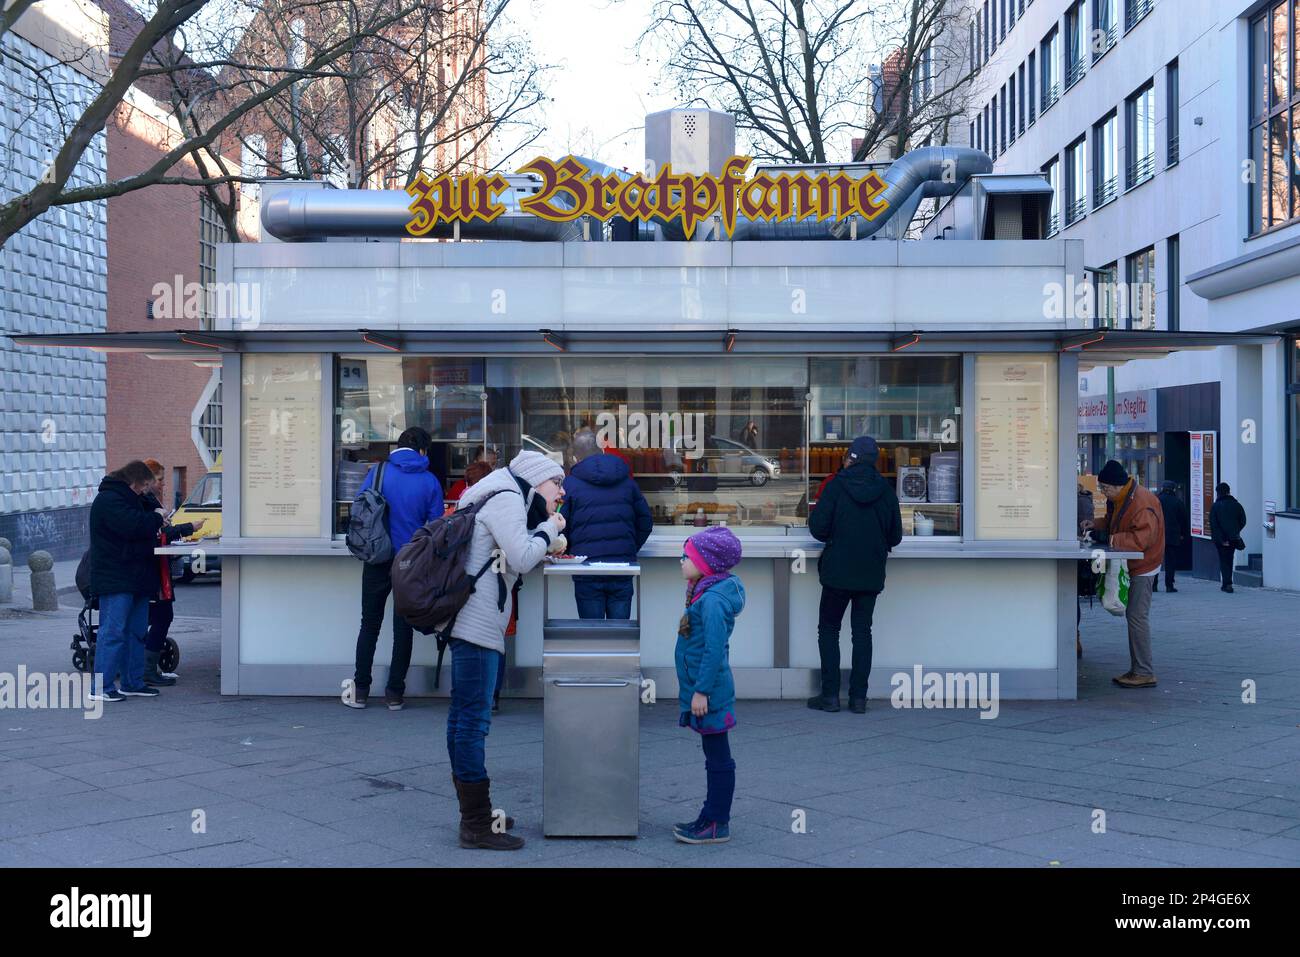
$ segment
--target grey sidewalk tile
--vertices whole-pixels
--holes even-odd
[[[281,860],[286,856],[260,846],[250,840],[238,840],[227,843],[212,845],[191,850],[174,852],[170,855],[183,867],[230,867],[248,864],[264,863]]]
[[[1297,821],[1295,817],[1283,817],[1272,814],[1255,812],[1243,809],[1233,809],[1224,811],[1206,818],[1201,823],[1209,825],[1216,825],[1264,834],[1279,834],[1296,826]]]
[[[965,849],[933,859],[934,865],[976,868],[1009,867],[1046,867],[1051,866],[1041,858],[995,847],[981,845]]]
[[[1246,844],[1244,849],[1254,854],[1261,854],[1280,859],[1293,867],[1300,867],[1300,833],[1297,833],[1294,839],[1284,835],[1272,836]]]

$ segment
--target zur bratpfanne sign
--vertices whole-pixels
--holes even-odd
[[[540,189],[519,201],[520,210],[552,222],[568,222],[587,216],[603,222],[616,217],[646,223],[680,221],[684,236],[691,238],[698,224],[719,215],[725,233],[731,235],[738,217],[761,222],[842,219],[859,216],[872,221],[889,207],[880,198],[888,184],[874,171],[858,179],[842,171],[760,173],[746,180],[745,174],[753,157],[733,155],[724,165],[721,175],[674,173],[668,164],[652,177],[641,174],[595,174],[571,155],[558,162],[541,156],[520,169],[521,174],[534,174],[541,179]],[[439,223],[491,222],[507,210],[495,197],[510,185],[502,175],[469,173],[455,177],[445,174],[431,178],[421,172],[406,190],[413,196],[408,234],[423,237]]]

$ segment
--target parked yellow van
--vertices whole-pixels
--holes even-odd
[[[197,538],[185,541],[210,542],[220,538],[222,531],[222,456],[219,454],[213,467],[197,484],[171,519],[172,524],[184,524],[206,519],[206,523]],[[198,574],[193,566],[193,556],[187,554],[181,558],[181,582],[189,582]],[[204,555],[203,572],[220,571],[220,557],[215,555]]]

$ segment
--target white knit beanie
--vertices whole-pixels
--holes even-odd
[[[564,471],[560,465],[541,453],[532,451],[522,451],[510,462],[509,469],[518,477],[534,488],[552,478],[561,483],[564,479]]]

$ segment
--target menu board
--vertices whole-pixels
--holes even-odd
[[[1055,355],[1007,355],[976,356],[976,427],[975,486],[976,538],[981,539],[1056,540],[1058,531],[1057,394],[1057,363]]]
[[[242,535],[253,537],[317,537],[321,535],[320,471],[322,440],[321,359],[315,354],[252,354],[242,356],[241,426],[241,489]]]
[[[1207,539],[1211,538],[1210,515],[1214,501],[1215,489],[1218,483],[1217,466],[1217,431],[1190,432],[1190,472],[1189,491],[1190,531],[1193,536]]]

